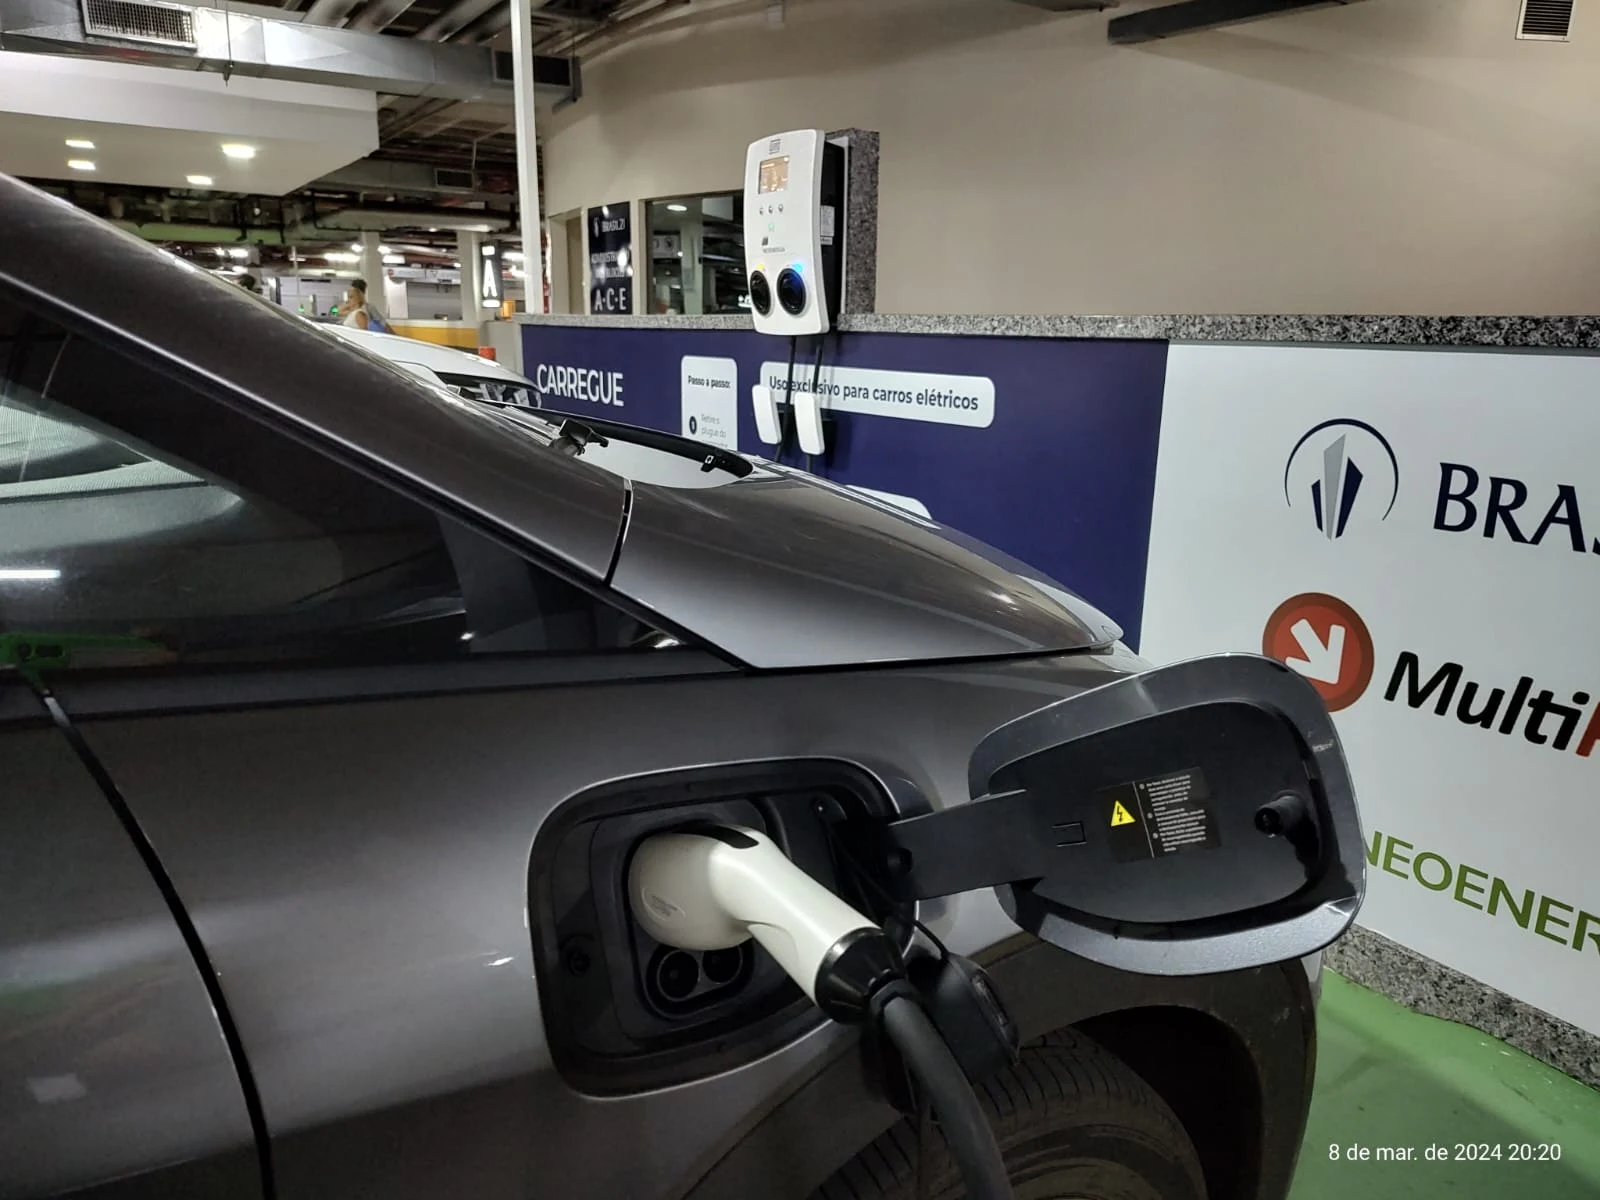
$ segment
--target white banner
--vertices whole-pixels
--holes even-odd
[[[680,363],[681,435],[736,451],[738,447],[738,369],[736,359],[685,355]]]
[[[832,366],[824,364],[815,385],[823,408],[861,414],[985,428],[993,423],[995,408],[995,387],[989,377]],[[760,381],[773,388],[783,403],[790,372],[786,362],[763,362]],[[799,360],[794,364],[792,390],[796,395],[809,394],[813,387],[813,366]]]
[[[1225,650],[1266,651],[1311,678],[1334,712],[1356,784],[1371,867],[1362,924],[1592,1032],[1600,1029],[1600,709],[1600,357],[1414,350],[1173,345],[1169,350],[1141,650],[1157,663]]]

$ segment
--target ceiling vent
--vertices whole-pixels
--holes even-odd
[[[474,188],[474,176],[471,171],[442,168],[434,168],[434,179],[436,190],[443,191],[472,192]]]
[[[193,50],[197,48],[193,10],[190,6],[142,0],[81,0],[85,36],[103,37]]]
[[[1574,0],[1522,0],[1517,37],[1523,40],[1569,41]]]

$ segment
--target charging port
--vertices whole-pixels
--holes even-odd
[[[550,817],[536,842],[530,873],[530,913],[544,1020],[555,1064],[571,1085],[596,1095],[666,1086],[731,1068],[760,1056],[818,1024],[818,1013],[778,965],[754,940],[726,950],[687,952],[659,945],[634,920],[627,899],[628,866],[637,847],[654,834],[705,822],[755,828],[774,840],[793,861],[864,912],[874,908],[836,861],[830,828],[837,823],[891,815],[891,806],[870,776],[840,763],[803,761],[674,773],[624,781],[573,799]]]

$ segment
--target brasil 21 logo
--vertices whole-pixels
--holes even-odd
[[[1388,440],[1375,427],[1356,419],[1338,418],[1319,423],[1300,438],[1288,456],[1283,477],[1284,499],[1291,509],[1307,510],[1319,532],[1332,541],[1344,536],[1355,517],[1357,524],[1382,522],[1391,512],[1398,496],[1399,476],[1397,459]]]

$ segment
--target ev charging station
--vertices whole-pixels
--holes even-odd
[[[790,425],[801,450],[809,456],[826,454],[825,422],[817,389],[825,337],[837,324],[846,264],[845,214],[848,151],[844,139],[830,140],[821,130],[807,129],[771,135],[751,143],[747,150],[744,182],[745,264],[755,331],[790,338],[788,379],[783,396],[761,381],[752,386],[753,409],[759,438],[781,455],[789,440]],[[817,337],[811,384],[796,395],[793,376],[798,337]]]

